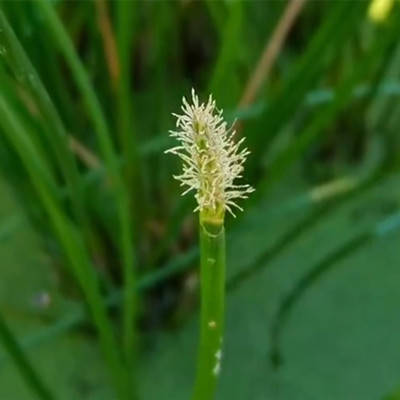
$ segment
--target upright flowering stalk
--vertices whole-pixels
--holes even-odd
[[[217,110],[214,99],[210,96],[207,103],[201,104],[193,89],[192,92],[192,105],[183,97],[182,115],[173,114],[177,119],[176,123],[177,131],[170,131],[170,136],[178,139],[179,145],[166,151],[178,155],[183,161],[183,173],[174,177],[185,187],[184,194],[194,190],[197,203],[195,211],[199,211],[200,230],[201,298],[201,325],[197,372],[193,400],[208,400],[213,398],[217,380],[221,367],[224,319],[225,287],[225,242],[224,221],[226,210],[234,216],[234,208],[242,210],[235,200],[246,197],[255,189],[247,185],[233,183],[237,178],[241,178],[244,163],[249,151],[240,147],[244,139],[234,142],[235,131],[228,127],[222,116],[222,111]]]

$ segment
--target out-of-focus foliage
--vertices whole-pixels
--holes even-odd
[[[237,118],[238,136],[244,135],[251,152],[245,179],[258,189],[245,206],[246,212],[228,223],[228,281],[227,330],[219,399],[375,399],[394,396],[400,383],[398,332],[399,276],[400,146],[400,2],[394,1],[377,24],[368,1],[306,1],[251,102],[240,108],[241,101],[262,55],[290,7],[290,2],[222,1],[63,1],[51,2],[3,1],[0,28],[0,164],[2,179],[0,242],[1,250],[0,309],[41,378],[59,398],[106,399],[114,396],[106,369],[114,372],[115,386],[122,388],[117,369],[133,358],[141,399],[183,399],[189,396],[194,373],[197,297],[197,232],[192,200],[182,197],[172,176],[177,170],[176,161],[162,153],[171,144],[167,132],[174,127],[171,113],[178,109],[182,98],[194,86],[204,99],[211,91],[229,120]],[[32,399],[31,388],[22,381],[3,351],[0,355],[0,398]],[[136,331],[125,325],[136,318]],[[113,355],[115,344],[125,355]],[[108,363],[102,363],[99,344]],[[135,300],[132,287],[140,287]]]

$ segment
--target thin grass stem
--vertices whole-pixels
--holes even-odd
[[[5,49],[5,61],[13,72],[16,78],[26,86],[34,95],[43,117],[46,121],[48,125],[44,132],[49,143],[57,157],[61,171],[63,172],[67,185],[71,200],[76,216],[88,233],[88,223],[85,216],[82,189],[82,180],[75,160],[73,154],[70,150],[66,130],[60,117],[44,85],[32,64],[29,58],[1,10],[0,11],[0,32],[1,44]]]
[[[40,173],[40,157],[30,141],[30,135],[23,128],[4,98],[0,94],[0,123],[7,138],[14,147],[20,157],[44,208],[47,213],[55,234],[59,241],[69,262],[70,267],[82,290],[99,333],[101,346],[108,365],[112,382],[120,399],[129,399],[128,378],[119,356],[111,322],[108,317],[98,285],[96,273],[84,246],[78,230],[71,224],[68,218],[64,213],[58,197],[51,189]]]
[[[132,365],[135,357],[136,340],[135,327],[136,314],[135,269],[135,261],[133,249],[133,241],[132,218],[130,208],[129,192],[125,186],[119,171],[119,162],[105,117],[85,69],[77,54],[67,33],[51,4],[45,0],[41,0],[36,3],[43,15],[54,40],[55,40],[63,54],[86,104],[87,110],[94,124],[96,133],[100,148],[103,154],[106,166],[111,176],[112,184],[114,185],[115,199],[117,206],[120,229],[119,236],[120,249],[123,267],[125,294],[123,310],[123,339],[125,355],[128,366]]]
[[[27,384],[40,400],[52,400],[54,397],[41,379],[37,374],[35,370],[26,357],[12,333],[9,329],[0,312],[0,339],[9,355],[14,362],[21,375]]]
[[[223,225],[215,227],[200,221],[200,234],[201,302],[200,342],[198,352],[197,370],[193,398],[193,400],[208,400],[213,399],[216,388],[217,380],[221,369],[223,337],[225,300],[225,234]]]

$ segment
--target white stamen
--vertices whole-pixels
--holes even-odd
[[[183,97],[182,115],[172,114],[177,118],[176,123],[177,131],[170,131],[170,136],[176,138],[181,144],[168,150],[165,153],[171,153],[179,156],[184,162],[182,174],[173,177],[181,182],[181,186],[188,186],[183,195],[192,190],[196,191],[195,197],[198,204],[194,211],[225,209],[233,215],[232,207],[242,210],[233,200],[240,198],[247,198],[249,193],[255,191],[249,184],[239,185],[233,184],[234,180],[242,177],[243,166],[249,152],[246,148],[239,150],[244,138],[235,143],[233,139],[235,132],[232,127],[228,129],[227,125],[222,116],[222,110],[218,110],[211,95],[206,103],[200,104],[198,97],[192,88],[192,105]]]

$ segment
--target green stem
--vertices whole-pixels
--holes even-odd
[[[139,223],[139,219],[143,217],[143,203],[139,204],[140,197],[134,194],[140,192],[138,166],[137,144],[133,120],[133,105],[130,91],[131,79],[131,51],[135,28],[135,20],[136,6],[134,2],[122,1],[116,3],[117,19],[117,43],[120,71],[117,88],[117,104],[118,126],[120,138],[120,146],[125,165],[122,172],[122,179],[126,187],[126,209],[131,211],[126,216],[127,220],[126,225],[131,224],[132,226],[125,236],[125,264],[124,274],[126,290],[123,315],[123,345],[127,364],[130,369],[135,369],[137,333],[132,327],[137,313],[137,300],[134,295],[135,291],[136,279],[133,272],[135,261],[129,257],[128,249],[135,245],[134,241],[137,236]]]
[[[32,64],[29,58],[3,13],[0,8],[0,38],[1,44],[7,51],[7,55],[4,59],[19,81],[22,81],[35,97],[36,103],[41,111],[43,118],[47,121],[48,125],[43,131],[51,146],[59,162],[59,165],[65,177],[69,194],[76,216],[86,231],[89,232],[87,217],[85,216],[82,190],[83,190],[81,178],[77,165],[72,153],[69,148],[66,130],[60,117],[44,85]]]
[[[103,302],[95,271],[86,250],[79,231],[65,214],[60,199],[51,191],[52,184],[48,182],[47,175],[43,175],[42,161],[35,148],[30,141],[30,132],[25,130],[1,93],[0,94],[0,125],[5,136],[18,153],[25,168],[47,214],[71,268],[71,270],[81,287],[99,333],[100,343],[106,359],[112,381],[120,399],[131,399],[129,392],[130,379],[119,355],[112,325]]]
[[[201,316],[200,339],[195,386],[194,389],[193,400],[211,400],[214,396],[217,381],[221,366],[224,322],[225,292],[225,234],[223,225],[213,225],[200,220],[200,248],[201,252],[200,256],[201,266]]]
[[[45,400],[50,400],[54,398],[50,393],[47,388],[38,376],[21,349],[5,322],[1,314],[0,315],[0,339],[24,379],[29,386],[36,394],[38,398]]]
[[[117,41],[120,70],[120,75],[118,80],[117,95],[117,108],[121,151],[125,160],[125,176],[128,182],[132,183],[136,177],[137,154],[137,150],[135,132],[133,125],[133,107],[130,89],[132,61],[131,53],[133,40],[135,31],[135,13],[137,12],[135,2],[122,1],[116,3],[117,19]]]
[[[136,357],[136,336],[135,331],[136,311],[136,296],[135,287],[136,281],[133,231],[129,192],[119,171],[118,157],[114,146],[107,122],[99,101],[85,69],[75,50],[73,45],[65,29],[53,8],[52,4],[46,0],[40,0],[35,3],[43,15],[48,28],[63,54],[84,100],[88,113],[92,120],[95,127],[95,131],[104,160],[113,184],[120,228],[119,235],[119,248],[123,266],[124,283],[125,287],[123,313],[124,349],[128,367],[132,366]],[[136,398],[133,382],[130,378],[131,392],[131,398]]]

